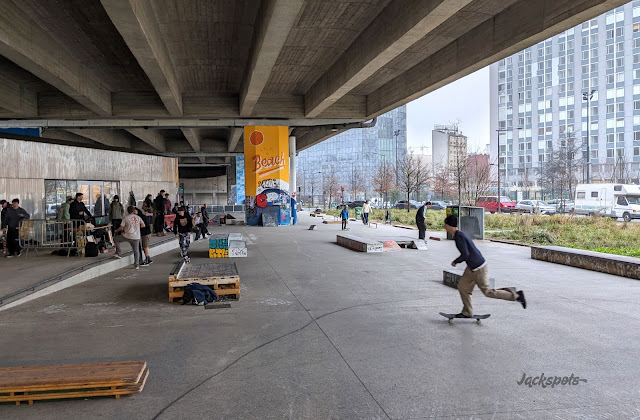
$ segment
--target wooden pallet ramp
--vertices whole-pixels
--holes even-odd
[[[119,400],[121,395],[126,395],[142,392],[149,374],[149,370],[145,361],[124,361],[120,362],[78,364],[32,366],[10,367],[0,368],[0,402],[14,402],[17,406],[24,402],[31,405],[34,401],[43,400],[112,396]]]
[[[239,300],[240,294],[240,280],[235,263],[225,263],[189,264],[182,264],[180,268],[169,277],[168,289],[169,295],[169,302],[174,302],[175,299],[181,299],[184,294],[184,287],[191,283],[197,283],[211,287],[215,291],[219,298]]]

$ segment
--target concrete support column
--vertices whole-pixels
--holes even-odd
[[[296,167],[296,136],[289,136],[289,148],[290,170],[290,192],[292,196],[297,198],[297,190]]]
[[[245,160],[246,216],[247,225],[277,226],[290,224],[291,212],[290,168],[289,149],[289,137],[288,126],[245,126],[244,141]]]

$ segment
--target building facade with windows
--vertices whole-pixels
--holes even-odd
[[[434,166],[451,167],[455,167],[458,162],[464,162],[467,157],[467,138],[459,129],[458,125],[435,125],[432,131],[432,163]]]
[[[537,197],[543,193],[545,164],[560,152],[574,161],[575,182],[607,182],[616,181],[631,182],[638,179],[640,156],[640,1],[635,0],[493,64],[490,68],[491,104],[491,140],[490,151],[492,164],[499,160],[502,188],[514,196],[516,191],[527,189],[525,196]]]
[[[372,181],[380,167],[394,168],[397,161],[405,155],[407,150],[406,106],[402,106],[378,117],[375,127],[369,128],[348,130],[300,152],[297,157],[296,166],[298,193],[298,200],[309,205],[321,205],[329,200],[330,192],[333,197],[332,203],[341,202],[343,197],[345,201],[362,200],[376,198]],[[329,181],[335,177],[336,183]],[[344,186],[344,195],[340,187]]]

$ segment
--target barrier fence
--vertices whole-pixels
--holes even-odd
[[[67,256],[71,255],[71,250],[75,249],[78,255],[83,254],[84,248],[88,234],[88,225],[83,221],[78,220],[70,221],[61,221],[41,219],[22,220],[19,227],[19,239],[20,245],[26,252],[26,257],[28,257],[29,250],[33,249],[38,257],[38,249],[48,248],[51,249],[62,249],[66,250]]]

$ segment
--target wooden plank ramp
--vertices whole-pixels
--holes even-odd
[[[168,285],[169,303],[182,298],[184,294],[184,287],[191,283],[197,283],[211,287],[215,291],[219,298],[239,300],[240,294],[240,280],[235,263],[228,263],[189,264],[184,264],[170,275]]]
[[[142,392],[149,374],[149,370],[145,361],[124,361],[118,362],[54,365],[10,367],[0,368],[0,403],[14,402],[17,406],[26,401],[30,406],[34,401],[43,400],[112,396],[119,400],[121,395],[126,395]]]

